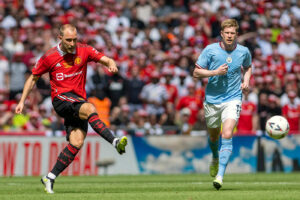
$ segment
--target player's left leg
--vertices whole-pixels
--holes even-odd
[[[127,144],[127,137],[123,136],[122,138],[118,138],[113,135],[112,133],[104,123],[99,117],[97,113],[96,108],[90,103],[82,103],[84,104],[80,105],[79,112],[79,118],[84,120],[88,120],[88,122],[95,131],[107,141],[113,145],[120,154],[126,153],[125,152],[125,147]]]
[[[241,107],[241,101],[237,100],[233,100],[235,101],[228,102],[224,104],[222,114],[222,120],[223,124],[222,131],[222,139],[220,151],[219,156],[219,166],[218,173],[215,180],[214,180],[213,184],[216,189],[220,189],[223,183],[223,179],[227,165],[231,156],[233,147],[232,142],[232,138],[234,129],[238,121],[240,115]]]
[[[232,153],[233,146],[232,145],[232,136],[233,130],[236,124],[236,121],[233,119],[227,119],[223,124],[222,133],[222,137],[219,159],[219,163],[218,172],[216,177],[213,183],[215,188],[218,189],[220,189],[223,183],[223,179],[227,165],[229,161],[230,157]]]

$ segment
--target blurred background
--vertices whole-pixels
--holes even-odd
[[[236,18],[240,26],[238,42],[248,47],[252,55],[253,63],[253,75],[251,79],[251,91],[244,95],[241,116],[235,134],[255,139],[265,135],[265,122],[271,115],[284,115],[290,123],[290,136],[299,134],[300,106],[299,90],[300,78],[300,1],[294,0],[277,1],[259,0],[155,0],[104,0],[100,1],[88,0],[0,0],[0,146],[4,136],[38,135],[51,137],[64,135],[63,119],[56,115],[51,103],[49,77],[46,73],[42,76],[26,101],[26,109],[23,115],[14,115],[15,106],[20,98],[24,83],[36,61],[49,49],[58,43],[58,29],[62,24],[71,23],[77,26],[79,42],[89,44],[115,60],[119,68],[119,73],[112,75],[101,64],[89,63],[86,86],[88,101],[95,105],[101,118],[117,135],[144,136],[160,135],[166,140],[165,135],[177,135],[206,136],[206,131],[203,106],[205,88],[208,79],[193,80],[192,75],[194,64],[203,49],[209,44],[220,40],[220,22],[227,18]],[[250,154],[263,156],[260,141],[254,145],[258,152]],[[294,143],[295,156],[299,150],[299,145]],[[89,134],[94,135],[93,130],[89,128]],[[289,161],[294,163],[297,169],[298,161]],[[296,136],[291,141],[299,141]]]

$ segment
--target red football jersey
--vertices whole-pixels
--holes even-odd
[[[91,46],[85,44],[77,43],[76,50],[72,53],[66,53],[61,50],[59,44],[55,47],[52,48],[43,55],[32,70],[32,74],[35,75],[40,76],[45,73],[49,72],[50,78],[51,91],[51,95],[52,99],[59,94],[67,92],[71,92],[86,99],[86,94],[85,87],[86,81],[87,63],[91,61],[98,62],[103,55]]]
[[[293,133],[298,133],[300,131],[299,127],[300,115],[300,106],[293,105],[287,104],[286,105],[282,107],[282,113],[285,118],[286,116],[286,118],[289,123],[290,127],[290,132]]]
[[[168,84],[164,84],[165,87],[168,93],[169,98],[168,99],[169,102],[175,103],[176,100],[178,96],[178,92],[177,87],[171,84],[167,85]]]
[[[189,120],[189,123],[192,125],[194,125],[197,120],[197,114],[198,112],[203,106],[202,102],[197,98],[192,96],[185,96],[181,98],[180,98],[178,103],[176,107],[176,108],[178,111],[186,107],[190,109],[191,113]]]
[[[239,132],[239,134],[251,134],[251,132],[253,128],[252,118],[255,113],[256,115],[257,109],[257,108],[255,104],[249,101],[244,101],[242,104],[242,108],[240,113],[240,117],[238,123],[237,128]]]

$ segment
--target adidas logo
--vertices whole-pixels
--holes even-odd
[[[56,67],[61,67],[60,63],[58,63],[57,62]]]

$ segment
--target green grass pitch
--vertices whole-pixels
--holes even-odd
[[[139,175],[97,176],[59,177],[56,181],[54,188],[55,194],[51,195],[44,193],[43,187],[40,181],[40,177],[0,177],[0,200],[22,200],[26,199],[35,200],[47,199],[64,200],[73,200],[77,199],[88,200],[94,199],[105,200],[179,200],[192,200],[196,199],[211,200],[292,200],[300,199],[300,173],[294,173],[286,174],[282,173],[262,174],[229,174],[225,176],[223,187],[218,192],[213,188],[212,183],[213,179],[206,174],[163,175]]]

